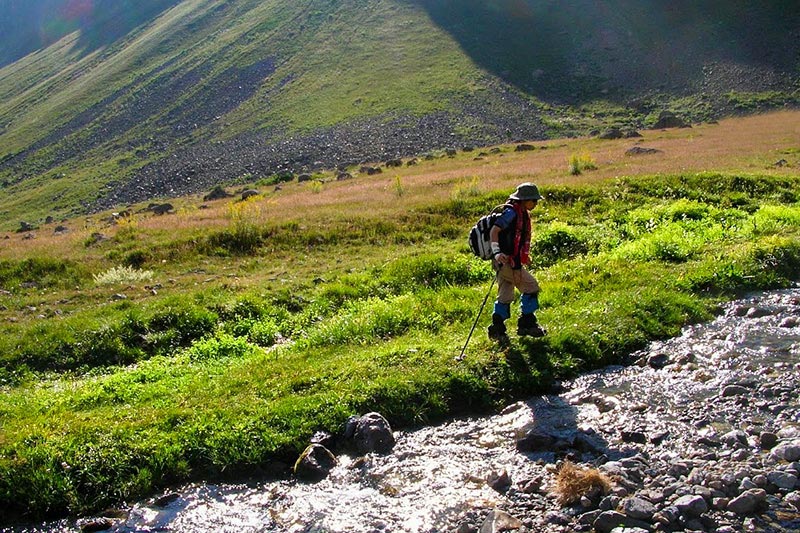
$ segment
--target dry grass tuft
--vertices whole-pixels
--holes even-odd
[[[588,495],[596,491],[606,494],[611,490],[611,482],[610,478],[595,468],[586,468],[580,467],[569,461],[565,461],[561,466],[556,475],[554,492],[560,505],[568,505],[577,501],[584,495]]]

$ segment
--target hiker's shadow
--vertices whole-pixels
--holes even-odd
[[[629,447],[618,448],[612,447],[605,437],[591,425],[591,420],[580,420],[580,405],[585,405],[584,409],[592,409],[588,404],[597,396],[587,391],[577,397],[570,391],[555,388],[547,394],[531,398],[524,403],[530,411],[532,421],[517,430],[517,448],[533,460],[541,460],[552,463],[562,459],[569,459],[575,462],[599,464],[631,455],[632,451]],[[506,359],[510,367],[519,372],[525,372],[531,375],[536,374],[546,381],[557,375],[549,356],[547,343],[543,342],[538,339],[527,339],[515,347],[511,346],[506,352]]]

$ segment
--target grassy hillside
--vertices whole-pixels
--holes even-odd
[[[4,21],[17,20],[19,25],[3,36],[30,52],[37,44],[24,44],[30,14],[42,8],[44,27],[63,21],[43,47],[0,69],[0,228],[13,229],[22,220],[37,222],[51,215],[57,219],[111,205],[210,189],[214,183],[229,183],[286,171],[301,172],[472,145],[583,134],[611,125],[639,128],[653,124],[663,110],[672,110],[692,121],[798,103],[798,7],[792,2],[714,2],[702,9],[689,2],[602,4],[580,0],[568,2],[454,2],[446,0],[291,1],[151,0],[147,2],[82,1],[83,12],[66,16],[63,0],[32,2],[26,9],[10,3],[0,4]]]
[[[800,176],[800,122],[797,112],[784,112],[686,129],[645,132],[644,139],[547,141],[521,152],[512,144],[435,159],[341,182],[326,173],[307,183],[293,182],[244,202],[234,198],[205,203],[196,196],[177,199],[173,214],[157,216],[133,206],[131,215],[111,222],[109,212],[67,221],[67,233],[53,233],[53,224],[29,238],[14,232],[0,243],[0,522],[93,511],[151,494],[162,487],[187,480],[285,474],[314,430],[339,431],[348,416],[370,410],[382,411],[396,428],[425,424],[456,413],[484,411],[547,388],[552,380],[621,360],[649,340],[677,334],[683,325],[711,317],[718,302],[750,289],[786,287],[800,276]],[[475,218],[503,200],[519,181],[534,180],[547,197],[534,212],[533,264],[542,286],[540,320],[549,331],[545,339],[513,339],[501,348],[485,337],[486,311],[462,361],[457,358],[492,278],[490,266],[469,256],[464,237]],[[631,146],[661,150],[647,155],[624,155]]]

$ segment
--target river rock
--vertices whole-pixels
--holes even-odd
[[[698,517],[707,511],[708,511],[708,505],[705,500],[701,496],[689,494],[678,498],[674,503],[674,504],[679,510],[683,516],[694,518]]]
[[[616,527],[640,528],[650,530],[649,524],[645,522],[627,516],[617,511],[605,511],[598,516],[592,525],[594,529],[597,533],[611,533]]]
[[[91,533],[108,530],[113,526],[113,521],[105,517],[89,519],[79,523],[79,527],[81,531],[87,533]]]
[[[503,470],[490,472],[487,476],[487,485],[496,491],[502,493],[506,492],[511,485],[512,481],[508,473],[504,468]]]
[[[720,437],[720,441],[725,445],[732,448],[736,447],[740,447],[747,446],[748,444],[747,434],[743,431],[739,430],[733,430],[725,434]]]
[[[780,322],[779,326],[785,328],[792,328],[797,327],[800,323],[800,318],[793,316],[782,319],[784,320]]]
[[[727,385],[722,389],[721,394],[722,397],[728,397],[745,395],[750,393],[749,389],[743,386],[739,385]]]
[[[316,444],[310,444],[304,451],[298,459],[294,466],[294,472],[298,479],[306,481],[318,481],[325,478],[336,465],[336,460],[332,453],[322,445]]]
[[[535,424],[518,430],[516,436],[516,446],[519,451],[526,452],[530,452],[551,451],[556,441],[555,437],[536,428]]]
[[[522,527],[522,522],[509,514],[503,511],[495,509],[489,513],[480,528],[479,533],[495,533],[505,531],[516,530]]]
[[[380,453],[387,453],[391,451],[395,444],[395,439],[388,422],[380,413],[372,412],[359,417],[352,417],[348,422],[345,432],[345,437],[352,439],[359,453],[364,454],[375,452]]]
[[[778,442],[778,438],[775,433],[767,432],[762,432],[759,437],[759,443],[762,449],[766,450],[770,450],[775,447]]]
[[[657,510],[656,506],[650,502],[642,498],[634,497],[629,497],[622,501],[621,505],[621,509],[624,514],[632,518],[648,521],[651,521]]]
[[[732,500],[728,503],[727,510],[738,515],[744,515],[751,514],[766,500],[767,494],[763,489],[751,489],[744,492],[740,495]]]
[[[768,482],[782,490],[793,490],[797,483],[797,475],[782,471],[773,471],[768,474],[767,477]]]
[[[784,501],[795,507],[796,509],[800,511],[800,491],[794,491],[784,496]]]
[[[782,442],[778,444],[772,449],[771,454],[775,459],[782,459],[790,462],[800,460],[800,440],[791,440],[793,441]]]

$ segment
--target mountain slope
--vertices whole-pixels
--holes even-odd
[[[0,185],[6,193],[0,201],[0,226],[11,227],[21,218],[33,220],[154,198],[201,191],[216,183],[422,153],[428,150],[577,133],[608,124],[642,127],[663,109],[679,110],[692,120],[711,118],[739,106],[797,104],[800,66],[800,8],[793,2],[706,2],[701,9],[691,2],[617,2],[505,0],[318,0],[301,2],[286,0],[152,0],[137,3],[96,0],[37,0],[29,9],[48,7],[48,13],[83,12],[63,27],[61,39],[0,68]],[[17,2],[0,2],[2,21],[19,20],[19,30],[2,41],[0,60],[6,61],[34,48],[24,36],[30,34]],[[18,38],[16,49],[6,41]]]

